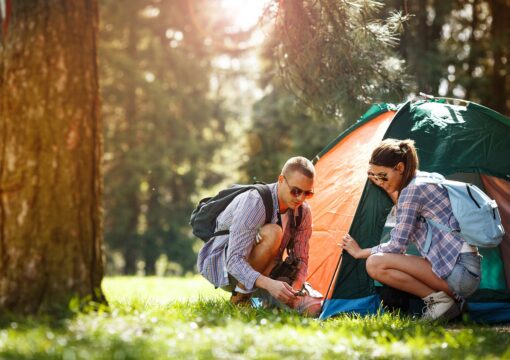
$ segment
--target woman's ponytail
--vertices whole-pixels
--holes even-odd
[[[416,149],[414,145],[414,140],[408,139],[400,140],[399,147],[403,155],[403,162],[405,166],[405,169],[403,173],[403,177],[401,186],[399,192],[409,184],[415,175],[416,171],[419,167],[419,161]]]

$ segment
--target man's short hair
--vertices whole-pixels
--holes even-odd
[[[282,175],[288,175],[293,172],[297,171],[309,178],[313,179],[315,175],[315,171],[314,166],[311,161],[301,156],[296,156],[298,157],[293,157],[287,160],[285,164],[282,169]]]

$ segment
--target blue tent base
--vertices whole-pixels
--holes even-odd
[[[381,303],[380,299],[378,295],[374,295],[356,299],[329,299],[324,301],[322,312],[319,318],[320,320],[324,320],[335,315],[342,313],[354,313],[362,315],[368,315],[375,314],[379,311],[381,307]]]
[[[499,323],[506,323],[510,322],[510,303],[506,302],[468,302],[468,313],[471,320],[478,323],[490,324]]]
[[[342,313],[347,313],[363,315],[373,315],[382,312],[380,296],[376,295],[355,299],[329,299],[324,302],[323,309],[319,319],[324,320]],[[510,302],[468,302],[468,311],[469,319],[477,323],[487,324],[506,323],[510,323]]]

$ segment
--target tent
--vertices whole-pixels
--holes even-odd
[[[316,176],[315,197],[310,200],[313,218],[313,233],[310,241],[309,282],[326,296],[321,315],[322,319],[344,312],[367,314],[376,313],[380,308],[382,298],[384,305],[400,307],[403,311],[418,313],[421,309],[421,300],[375,282],[366,273],[364,260],[356,260],[347,253],[341,254],[337,242],[348,231],[364,248],[374,246],[387,239],[391,225],[388,215],[393,205],[384,192],[367,180],[366,173],[371,152],[383,138],[414,139],[420,159],[420,170],[442,173],[448,178],[476,184],[497,201],[507,234],[499,248],[483,249],[482,280],[480,289],[468,299],[469,313],[473,320],[483,322],[510,322],[510,119],[492,110],[473,102],[429,98],[424,100],[412,100],[398,106],[383,104],[374,105],[352,126],[327,145],[315,158]]]

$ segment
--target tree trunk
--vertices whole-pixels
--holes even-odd
[[[102,299],[100,284],[103,274],[101,200],[102,188],[100,166],[102,149],[101,124],[99,114],[98,75],[96,50],[98,23],[97,4],[95,0],[68,0],[64,1],[26,0],[12,2],[11,20],[7,36],[3,38],[0,53],[0,309],[21,313],[47,312],[65,307],[72,296],[91,296],[95,300]]]
[[[162,226],[159,221],[161,213],[164,211],[159,204],[159,189],[150,189],[150,195],[148,200],[147,223],[149,229],[144,235],[144,249],[145,271],[145,275],[156,275],[156,262],[162,251],[160,242],[158,239],[161,235],[161,228]]]
[[[510,103],[509,99],[510,87],[510,24],[510,1],[500,1],[493,0],[489,1],[492,17],[491,29],[493,58],[494,62],[491,78],[491,90],[487,105],[507,116],[510,116]]]

